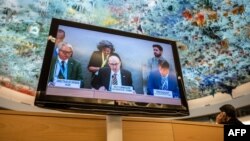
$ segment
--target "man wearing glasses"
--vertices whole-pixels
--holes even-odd
[[[100,69],[98,74],[97,79],[99,81],[95,81],[98,83],[95,83],[94,88],[100,90],[104,90],[111,91],[111,89],[112,85],[125,86],[131,86],[132,88],[132,81],[131,72],[128,71],[124,69],[121,69],[121,62],[120,58],[116,55],[111,55],[108,60],[108,63],[109,67],[105,67]]]
[[[58,52],[59,51],[57,56],[52,59],[52,67],[50,73],[49,81],[52,82],[54,82],[59,79],[70,80],[76,80],[80,81],[80,86],[82,89],[84,85],[83,80],[83,72],[81,66],[81,64],[72,58],[73,50],[73,48],[71,44],[65,42],[61,42],[58,46],[59,48]]]

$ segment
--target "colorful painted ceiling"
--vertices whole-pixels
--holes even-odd
[[[234,88],[250,81],[250,16],[250,0],[147,0],[24,0],[0,0],[0,59],[0,75],[2,80],[7,78],[11,83],[18,84],[24,84],[32,89],[36,88],[40,71],[50,23],[52,17],[117,29],[142,34],[158,37],[172,39],[178,41],[178,45],[185,85],[188,99],[193,99],[209,95],[213,95],[217,92],[221,92],[231,94]]]

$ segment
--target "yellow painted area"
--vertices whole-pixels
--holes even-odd
[[[109,16],[108,18],[107,16],[107,18],[103,20],[102,24],[103,26],[107,26],[114,25],[119,23],[119,21],[114,18],[113,18]]]
[[[75,10],[72,8],[68,8],[68,12],[67,10],[68,14],[72,15],[76,14],[76,10]]]
[[[34,44],[30,42],[25,40],[25,39],[12,36],[1,36],[1,38],[0,36],[1,40],[8,41],[14,42],[13,41],[17,44],[20,44],[22,46],[26,46],[28,48],[34,48],[38,47]]]

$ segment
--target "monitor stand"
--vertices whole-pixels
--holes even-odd
[[[117,115],[107,115],[106,117],[107,133],[107,141],[122,141],[122,120],[121,116]]]

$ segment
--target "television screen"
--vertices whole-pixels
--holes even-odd
[[[121,31],[112,29],[79,23],[57,19],[52,19],[48,40],[36,95],[35,105],[44,107],[86,112],[91,113],[128,115],[149,116],[184,116],[189,114],[185,93],[178,53],[175,41],[138,34]]]

